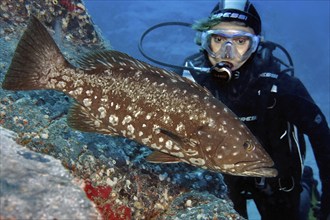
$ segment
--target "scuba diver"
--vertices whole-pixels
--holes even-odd
[[[260,141],[274,161],[279,174],[274,178],[258,178],[224,175],[229,191],[229,196],[239,214],[247,218],[246,200],[251,197],[255,202],[262,219],[299,219],[300,194],[302,190],[301,182],[305,152],[305,144],[303,134],[308,136],[319,168],[322,187],[321,202],[318,219],[324,220],[330,218],[330,134],[328,125],[325,117],[300,80],[289,74],[292,68],[287,68],[283,70],[281,60],[273,56],[272,52],[277,45],[270,42],[263,41],[261,37],[261,19],[254,6],[247,0],[220,0],[207,18],[196,22],[192,27],[199,32],[195,42],[201,46],[201,51],[187,58],[184,63],[188,70],[183,70],[182,75],[191,78],[211,91],[213,95],[229,107],[249,128]]]

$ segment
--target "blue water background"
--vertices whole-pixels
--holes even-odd
[[[263,22],[263,36],[267,39],[278,43],[285,47],[291,54],[295,67],[295,73],[302,81],[307,88],[317,104],[319,105],[329,122],[330,116],[330,103],[329,99],[330,83],[330,48],[329,44],[330,28],[330,4],[329,0],[309,1],[277,1],[258,0],[252,1],[259,12]],[[205,1],[183,0],[154,1],[96,0],[85,0],[87,10],[91,15],[94,22],[100,29],[103,35],[110,43],[114,49],[128,54],[138,59],[147,61],[138,50],[138,43],[141,36],[146,29],[158,23],[170,21],[178,21],[192,23],[197,20],[207,17],[217,1]],[[156,30],[146,37],[144,46],[148,54],[152,57],[171,64],[181,65],[185,57],[198,51],[198,47],[194,43],[195,32],[185,27],[172,26]],[[316,164],[310,146],[308,146],[306,164],[312,166],[318,177]]]

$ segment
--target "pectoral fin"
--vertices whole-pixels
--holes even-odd
[[[196,147],[197,143],[198,144],[197,140],[190,139],[188,138],[182,137],[170,131],[160,128],[159,128],[161,133],[162,133],[172,140],[172,141],[176,142],[178,146],[179,146],[183,149],[185,149],[185,146]],[[196,134],[195,136],[197,136]]]
[[[165,153],[163,153],[159,151],[155,151],[149,155],[146,159],[148,162],[153,163],[176,163],[181,162],[179,158],[175,157]]]
[[[107,126],[109,127],[104,127],[101,121],[92,115],[91,114],[89,109],[84,106],[83,106],[78,103],[74,103],[72,107],[70,109],[68,115],[67,121],[69,126],[75,129],[86,132],[93,132],[106,134],[114,136],[117,136],[118,134],[114,128]]]

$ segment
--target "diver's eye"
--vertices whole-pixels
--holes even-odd
[[[225,39],[225,38],[221,36],[217,35],[213,35],[212,38],[215,43],[221,43],[226,40]]]
[[[255,148],[255,147],[251,142],[247,141],[243,144],[244,149],[249,152],[252,152]]]
[[[243,45],[249,40],[245,37],[238,37],[240,38],[236,38],[235,41],[238,45]]]

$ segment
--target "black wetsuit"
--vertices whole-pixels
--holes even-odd
[[[330,206],[330,133],[328,125],[324,116],[303,85],[300,80],[285,73],[279,74],[271,72],[257,64],[260,60],[255,56],[247,61],[239,71],[240,75],[238,79],[234,79],[229,82],[224,82],[207,73],[190,72],[196,82],[210,90],[213,95],[229,107],[249,128],[260,141],[274,161],[279,173],[277,178],[263,178],[241,177],[225,175],[225,180],[229,189],[229,195],[234,203],[235,208],[242,216],[247,217],[246,204],[246,198],[253,198],[263,219],[298,219],[299,195],[301,191],[300,181],[303,167],[301,166],[305,153],[305,146],[303,134],[307,134],[311,143],[320,172],[323,190],[322,199],[322,209],[324,214],[329,214]],[[189,61],[196,67],[210,67],[211,65],[203,52],[187,58],[186,65]]]

